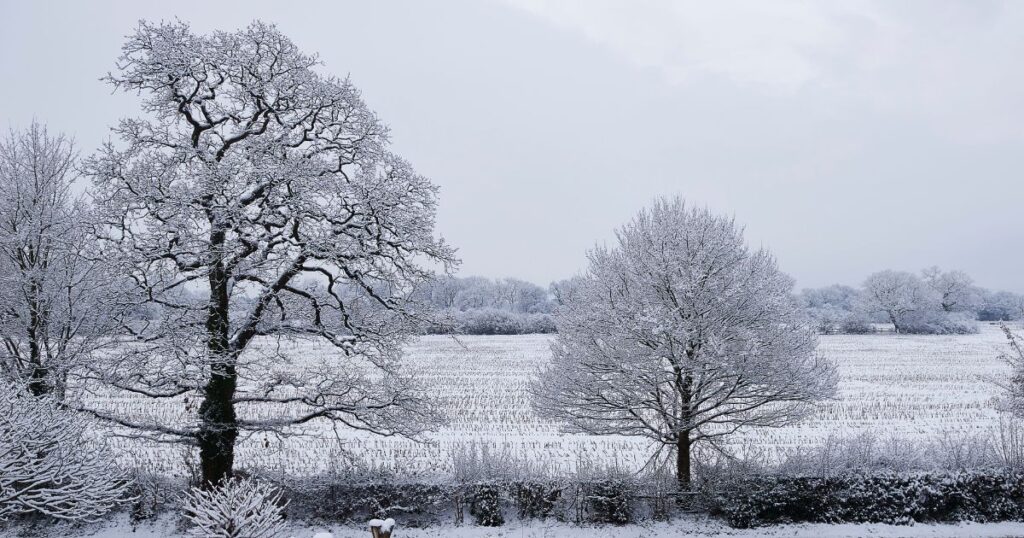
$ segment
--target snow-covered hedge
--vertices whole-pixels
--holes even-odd
[[[709,495],[710,509],[733,526],[743,528],[791,522],[830,523],[871,523],[910,524],[914,522],[956,522],[965,521],[988,522],[1024,519],[1024,474],[1004,472],[901,475],[897,474],[839,476],[825,478],[809,477],[758,476],[733,481]]]
[[[469,516],[466,521],[481,526],[500,526],[510,519],[553,519],[578,523],[623,524],[640,519],[637,512],[651,512],[642,504],[650,499],[646,492],[642,502],[639,495],[642,490],[636,482],[615,477],[581,482],[570,480],[509,480],[487,481],[470,484],[368,483],[337,482],[320,480],[287,486],[286,496],[290,499],[289,516],[297,519],[357,523],[372,518],[395,517],[407,528],[463,521],[459,515],[465,508]]]

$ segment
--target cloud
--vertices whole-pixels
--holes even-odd
[[[640,68],[655,70],[670,85],[689,85],[716,78],[752,91],[775,96],[808,95],[823,96],[840,106],[865,104],[883,112],[921,117],[960,136],[980,142],[1021,134],[1019,94],[1024,90],[1024,76],[1013,61],[1024,53],[1024,4],[989,2],[745,2],[721,0],[715,2],[578,0],[548,2],[542,0],[506,0],[510,4],[558,26],[576,32]]]

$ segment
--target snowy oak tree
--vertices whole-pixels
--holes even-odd
[[[953,312],[976,311],[980,308],[982,300],[981,290],[974,286],[972,277],[961,271],[951,271],[943,272],[938,267],[934,266],[922,271],[924,282],[939,296],[939,303],[944,312]]]
[[[117,283],[104,264],[90,257],[94,239],[87,226],[87,208],[72,192],[75,153],[72,141],[62,135],[50,135],[42,124],[33,123],[26,130],[12,133],[0,143],[0,343],[0,366],[10,380],[24,380],[34,395],[51,393],[59,397],[63,394],[68,373],[109,342],[108,335],[116,326]]]
[[[860,308],[867,313],[878,313],[884,315],[893,325],[897,333],[903,332],[911,316],[939,308],[939,303],[935,292],[931,289],[918,277],[910,272],[885,270],[871,274],[864,282]]]
[[[750,251],[744,242],[741,229],[731,219],[688,207],[680,198],[659,200],[617,232],[617,245],[592,249],[588,273],[572,281],[572,293],[563,295],[555,316],[559,335],[552,346],[553,362],[538,378],[533,389],[535,407],[541,415],[564,422],[568,430],[590,434],[643,436],[676,452],[676,469],[681,488],[690,483],[691,449],[695,443],[715,441],[743,427],[780,426],[802,419],[817,400],[831,396],[837,383],[834,366],[816,354],[816,334],[792,294],[793,280],[779,270],[772,256],[764,250]]]
[[[407,299],[415,286],[454,263],[453,251],[434,235],[436,187],[389,150],[387,130],[348,80],[319,75],[316,57],[305,55],[273,26],[257,22],[240,31],[196,35],[182,22],[154,24],[142,22],[124,44],[117,71],[105,77],[115,88],[141,94],[147,118],[123,119],[113,130],[122,143],[108,143],[86,163],[103,226],[103,245],[132,280],[138,301],[155,314],[133,327],[137,341],[99,366],[92,377],[119,391],[149,398],[188,398],[186,419],[120,415],[110,408],[90,408],[95,415],[156,438],[184,440],[198,447],[203,483],[213,486],[232,474],[235,442],[241,432],[276,432],[320,418],[382,435],[414,435],[433,426],[437,419],[415,382],[400,369],[401,347],[421,310]],[[312,338],[334,347],[299,357],[286,354],[287,338]],[[261,337],[270,338],[266,345],[252,345]]]
[[[953,298],[959,293],[945,295],[929,282],[911,273],[899,271],[885,270],[870,275],[865,281],[858,308],[862,313],[883,315],[892,323],[896,333],[936,334],[960,334],[977,332],[974,313],[969,311],[957,311],[962,300]]]
[[[112,453],[90,437],[88,425],[82,417],[62,408],[52,396],[34,396],[17,384],[0,383],[0,520],[21,513],[35,512],[66,520],[95,521],[127,499],[128,480],[119,467]]]

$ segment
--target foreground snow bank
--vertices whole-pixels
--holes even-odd
[[[733,529],[713,521],[701,520],[643,525],[628,525],[620,527],[582,527],[560,524],[530,523],[493,528],[473,527],[441,527],[426,529],[396,529],[394,536],[404,538],[481,538],[485,537],[528,538],[548,538],[554,536],[561,538],[662,538],[687,536],[741,538],[774,537],[861,538],[867,536],[882,538],[908,538],[927,537],[944,538],[963,537],[986,538],[1003,538],[1024,536],[1024,523],[1011,522],[980,524],[976,523],[902,526],[879,524],[847,524],[833,525],[815,524],[785,525],[756,529]],[[366,530],[354,528],[330,528],[333,538],[366,538],[370,534]],[[306,533],[292,532],[293,538],[306,538],[314,535],[317,530],[311,529]]]
[[[956,537],[1003,538],[1024,536],[1024,522],[976,523],[900,526],[881,524],[842,524],[836,525],[814,524],[784,525],[754,529],[733,529],[718,521],[699,517],[658,524],[594,527],[590,526],[581,527],[557,523],[537,522],[514,523],[498,528],[441,526],[425,529],[403,528],[400,524],[394,531],[395,538],[546,538],[554,536],[561,538],[666,538],[684,536],[742,538],[775,537],[860,538],[866,536],[881,538]],[[167,518],[133,528],[123,516],[107,524],[81,528],[54,528],[49,532],[40,532],[37,536],[76,536],[98,538],[166,538],[182,535],[175,519]],[[369,528],[352,526],[312,526],[290,525],[283,537],[298,538],[369,538]],[[0,533],[3,537],[20,535],[15,529]]]

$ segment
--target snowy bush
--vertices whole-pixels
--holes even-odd
[[[90,439],[87,422],[77,415],[64,409],[51,397],[36,398],[20,387],[2,383],[0,387],[0,520],[21,513],[37,513],[64,520],[95,521],[127,499],[128,479],[115,465],[113,456],[104,446]]]
[[[995,472],[989,473],[848,475],[833,477],[791,477],[769,476],[748,477],[734,482],[712,495],[712,512],[725,518],[730,525],[743,528],[789,522],[911,524],[915,522],[939,523],[970,521],[984,522],[1018,520],[1024,517],[1024,474]]]
[[[621,525],[629,523],[632,519],[632,512],[630,504],[630,500],[633,495],[632,484],[626,480],[613,478],[596,482],[590,485],[586,497],[586,502],[590,515],[590,520],[595,523]]]
[[[900,332],[906,334],[974,334],[980,331],[974,315],[962,312],[932,311],[916,312],[905,315],[900,325]]]
[[[560,485],[547,482],[533,481],[535,482],[523,482],[515,485],[514,498],[520,519],[544,519],[551,516],[554,512],[563,489]]]
[[[284,526],[284,509],[287,503],[282,501],[281,493],[273,486],[250,479],[233,478],[225,481],[218,486],[210,489],[194,488],[185,496],[183,504],[186,519],[192,524],[190,535],[213,538],[272,538],[281,534]]]
[[[474,491],[470,508],[470,512],[478,526],[495,527],[503,525],[505,520],[501,508],[501,490],[499,486],[486,484],[477,486]]]

